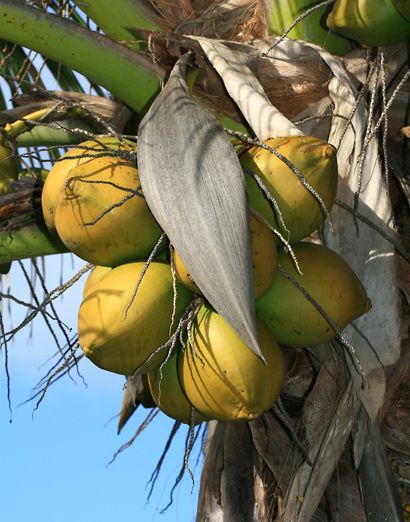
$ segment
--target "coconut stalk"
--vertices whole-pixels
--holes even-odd
[[[268,34],[271,36],[280,36],[291,27],[295,20],[302,16],[308,10],[312,11],[309,15],[299,20],[290,32],[287,33],[287,37],[312,42],[326,49],[333,54],[343,55],[349,52],[352,48],[352,43],[346,38],[330,31],[325,22],[327,14],[331,11],[331,1],[327,5],[317,6],[324,3],[320,0],[313,1],[311,0],[264,0],[265,13],[267,24]]]
[[[65,253],[69,251],[57,238],[51,237],[41,219],[35,220],[35,218],[32,222],[17,226],[9,230],[2,228],[0,231],[0,264],[10,263],[16,260]]]
[[[113,5],[111,0],[89,0],[85,2],[81,0],[73,0],[74,3],[109,36],[118,41],[124,41],[134,49],[138,50],[142,49],[146,46],[144,41],[138,31],[140,29],[151,31],[160,31],[161,27],[157,24],[149,12],[145,9],[141,2],[133,0],[116,0],[114,10]]]
[[[102,123],[107,122],[117,131],[121,132],[132,113],[125,105],[119,102],[105,97],[85,94],[85,93],[66,91],[42,91],[34,93],[20,95],[13,98],[17,106],[4,112],[9,116],[20,117],[39,109],[49,107],[54,107],[54,110],[63,111],[64,115],[69,116],[70,110],[74,112],[74,116],[88,118],[97,122],[101,119]],[[5,113],[0,113],[0,117]]]
[[[131,111],[122,104],[105,98],[78,93],[57,92],[48,94],[24,95],[16,98],[17,103],[22,104],[17,107],[0,112],[0,121],[6,122],[2,130],[5,141],[11,140],[18,147],[49,146],[77,144],[98,132],[122,132],[125,124],[131,115]]]
[[[57,91],[41,92],[22,95],[15,97],[16,107],[0,112],[0,121],[5,123],[3,133],[8,137],[15,137],[14,142],[17,147],[45,146],[77,144],[86,139],[88,134],[103,133],[115,131],[121,133],[132,113],[129,108],[119,102],[104,97],[64,91]],[[43,116],[40,111],[44,111]]]
[[[67,249],[59,239],[49,233],[44,223],[42,216],[40,202],[41,188],[33,187],[22,189],[6,195],[0,196],[0,264],[5,264],[15,260],[67,252]]]
[[[24,115],[13,121],[13,109],[9,111],[3,111],[0,115],[0,119],[8,121],[2,129],[3,136],[3,140],[11,141],[18,147],[65,145],[76,143],[84,140],[84,135],[89,132],[94,133],[96,129],[89,123],[78,118],[75,113],[80,111],[67,111],[68,118],[64,118],[61,111],[54,111],[53,108],[43,108],[31,113],[27,113],[25,108],[20,106],[20,112]],[[78,129],[78,132],[73,132],[74,129]],[[83,130],[84,134],[80,134]]]
[[[16,147],[57,146],[62,146],[78,144],[85,140],[88,133],[94,134],[96,130],[92,125],[85,121],[77,118],[59,120],[47,127],[39,125],[34,127],[30,130],[22,133],[15,140]]]

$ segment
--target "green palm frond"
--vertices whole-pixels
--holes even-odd
[[[85,75],[89,84],[103,87],[124,101],[137,112],[142,112],[154,95],[158,92],[164,73],[160,68],[155,66],[145,57],[132,51],[97,31],[87,28],[86,17],[81,17],[76,10],[76,21],[41,9],[8,0],[4,0],[0,5],[0,14],[7,22],[0,27],[0,37],[18,45],[32,49],[45,59],[57,81],[62,83],[61,88],[72,86],[79,90],[79,85],[72,70]],[[3,75],[11,73],[13,77],[21,73],[14,67],[12,71],[5,65],[1,69]],[[12,82],[11,89],[16,90],[17,86],[16,82]],[[58,62],[63,67],[55,66],[50,60]],[[97,87],[93,89],[99,94],[104,93]],[[53,2],[54,11],[57,5]],[[42,70],[42,74],[47,74]]]

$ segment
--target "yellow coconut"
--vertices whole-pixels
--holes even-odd
[[[151,212],[140,189],[138,171],[132,164],[124,160],[105,158],[94,158],[92,162],[84,163],[71,170],[55,209],[55,224],[58,235],[69,250],[88,262],[103,266],[115,266],[125,262],[142,259],[150,253],[162,232]],[[137,190],[138,194],[133,194],[129,191]]]
[[[86,356],[98,366],[109,371],[130,376],[154,351],[168,340],[173,314],[173,285],[170,267],[167,263],[152,262],[146,271],[134,300],[126,313],[136,285],[145,266],[144,261],[117,266],[89,288],[80,307],[78,321],[78,331],[79,343]],[[174,330],[192,295],[183,286],[178,284],[174,323]],[[166,353],[158,357],[154,357],[145,372],[149,372],[164,360]]]
[[[368,311],[371,305],[363,285],[344,259],[333,251],[320,245],[302,242],[292,246],[303,275],[297,273],[290,257],[281,251],[278,256],[278,262],[307,292],[322,308],[340,330],[352,321]],[[326,320],[315,307],[289,279],[279,272],[274,282],[266,294],[256,302],[257,315],[265,321],[280,344],[288,346],[305,347],[316,345],[327,341],[336,336],[335,332]]]
[[[183,391],[178,377],[177,364],[177,352],[174,352],[170,358],[164,364],[148,373],[148,379],[150,391],[155,403],[159,408],[163,412],[170,417],[190,425],[193,406],[186,397]],[[193,415],[194,425],[207,420],[206,418],[194,409]]]
[[[306,237],[323,223],[325,215],[316,198],[310,193],[297,176],[285,163],[268,150],[255,146],[240,156],[240,160],[245,173],[250,206],[260,213],[292,243]],[[336,149],[331,145],[316,138],[307,136],[294,136],[267,140],[265,144],[276,150],[296,167],[321,198],[328,210],[332,207],[335,198],[337,186],[337,168]],[[286,229],[280,226],[280,221],[268,199],[249,172],[258,176],[276,201],[281,212]]]
[[[269,330],[261,320],[257,319],[257,329],[261,350],[266,360],[266,364],[251,351],[222,317],[209,308],[203,305],[191,329],[193,349],[188,346],[179,356],[178,371],[181,384],[187,398],[195,408],[208,418],[223,421],[248,421],[254,419],[270,408],[278,396],[282,387],[285,372],[283,359],[278,344]]]
[[[250,227],[252,254],[253,280],[255,299],[257,299],[265,293],[271,285],[276,274],[277,264],[277,248],[275,239],[273,234],[267,225],[254,215],[250,215]],[[178,252],[174,250],[173,257],[176,275],[180,282],[193,292],[200,294],[202,293],[195,283],[180,256]]]
[[[202,295],[201,291],[194,281],[185,264],[175,248],[172,255],[173,259],[173,263],[177,279],[188,289],[192,292],[197,294]]]
[[[65,182],[70,175],[70,171],[80,165],[86,163],[92,172],[94,160],[96,159],[92,156],[101,156],[106,151],[107,155],[102,157],[116,161],[116,156],[109,155],[118,150],[131,151],[136,148],[136,144],[127,140],[119,140],[114,137],[101,137],[82,142],[79,146],[72,148],[61,157],[59,161],[55,163],[47,176],[46,180],[42,193],[42,208],[45,223],[50,231],[56,232],[54,219],[55,209],[58,200],[64,189]]]
[[[83,289],[83,298],[86,296],[90,289],[106,275],[111,269],[111,267],[96,266],[90,273],[85,282]]]
[[[13,182],[17,179],[18,175],[18,169],[19,163],[17,157],[15,156],[10,148],[4,145],[0,144],[0,195],[5,194],[11,191],[11,186]]]

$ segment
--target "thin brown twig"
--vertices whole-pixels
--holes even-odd
[[[111,459],[107,464],[106,467],[110,466],[116,459],[120,453],[129,448],[133,444],[136,439],[153,420],[158,414],[160,410],[157,408],[152,408],[144,420],[140,425],[132,437],[115,452]]]

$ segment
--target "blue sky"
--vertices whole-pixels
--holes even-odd
[[[80,369],[87,386],[73,372],[74,382],[66,376],[50,388],[37,411],[33,414],[34,402],[18,407],[30,397],[32,389],[50,367],[43,364],[56,352],[56,346],[41,317],[37,315],[31,330],[27,327],[16,335],[14,342],[9,345],[9,367],[11,378],[12,424],[9,420],[4,351],[0,351],[0,513],[0,519],[9,522],[94,522],[111,522],[124,519],[142,522],[190,522],[195,520],[201,465],[195,466],[199,452],[193,451],[189,461],[195,478],[194,489],[187,472],[175,491],[173,505],[163,514],[159,513],[168,503],[170,491],[183,463],[185,443],[188,427],[184,426],[178,432],[163,465],[150,502],[146,502],[148,492],[147,483],[163,450],[174,422],[160,413],[129,449],[120,454],[112,465],[106,466],[118,448],[130,439],[149,411],[140,407],[118,437],[115,415],[119,412],[123,391],[124,377],[100,370],[87,360],[81,361]],[[71,254],[45,257],[48,291],[67,280],[84,265],[83,261]],[[62,320],[76,332],[77,316],[86,275],[79,282],[54,303]],[[25,300],[29,299],[28,287],[19,265],[15,261],[9,274],[13,296]],[[11,319],[14,326],[25,317],[25,307],[11,304]],[[44,67],[42,77],[50,91],[60,87]],[[3,311],[6,329],[10,327],[7,305],[3,300]],[[8,86],[1,78],[0,87],[8,99]],[[89,87],[82,76],[78,76],[86,91]],[[2,277],[2,290],[5,291],[6,279]],[[41,60],[38,56],[35,62],[41,68]],[[24,261],[28,271],[30,265]]]
[[[162,516],[159,511],[168,503],[169,493],[183,461],[185,440],[188,428],[184,425],[175,438],[165,462],[149,504],[146,503],[147,490],[146,484],[162,451],[173,424],[165,415],[159,414],[129,449],[120,454],[113,464],[106,467],[115,451],[131,437],[148,412],[139,408],[119,437],[116,433],[116,419],[110,420],[118,413],[122,398],[123,377],[98,369],[87,360],[81,361],[80,370],[88,386],[74,373],[75,382],[65,377],[49,389],[38,410],[33,414],[34,402],[17,407],[30,396],[32,389],[49,367],[41,365],[57,350],[42,318],[38,316],[32,324],[32,332],[28,326],[16,335],[14,342],[9,345],[9,367],[11,376],[12,424],[9,423],[4,353],[1,353],[0,408],[1,443],[0,450],[0,518],[9,522],[73,522],[126,520],[172,522],[194,521],[200,476],[200,465],[194,468],[198,453],[194,452],[189,460],[196,480],[194,491],[187,473],[175,492],[173,505]],[[47,286],[50,290],[59,284],[62,271],[64,281],[85,263],[73,256],[65,255],[63,269],[61,265],[62,256],[51,256],[46,259]],[[56,303],[57,310],[64,322],[75,330],[82,289],[86,275]],[[28,299],[27,285],[20,267],[14,262],[10,274],[12,294],[21,299]],[[14,326],[25,316],[25,307],[13,304],[11,318]],[[7,330],[10,325],[10,319],[3,300],[3,312]]]

